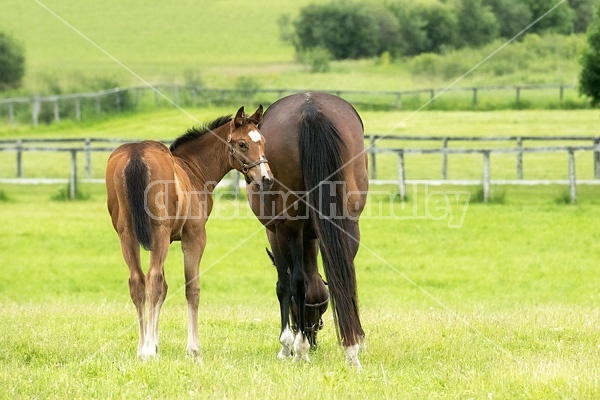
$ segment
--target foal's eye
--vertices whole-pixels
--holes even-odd
[[[238,148],[245,150],[248,149],[248,146],[246,142],[242,141],[238,142]]]

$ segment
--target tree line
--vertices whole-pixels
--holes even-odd
[[[279,22],[283,39],[291,42],[299,54],[319,49],[327,51],[334,60],[368,58],[388,53],[393,57],[412,56],[424,53],[438,53],[445,50],[473,46],[480,46],[500,37],[511,38],[556,5],[556,0],[441,0],[424,2],[420,1],[401,0],[387,3],[357,2],[333,2],[325,4],[313,4],[302,8],[298,17],[292,20],[289,16],[282,17]],[[542,34],[546,32],[568,34],[585,32],[600,0],[568,0],[531,27],[527,32]]]

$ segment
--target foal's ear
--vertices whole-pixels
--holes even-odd
[[[263,114],[263,107],[264,106],[260,105],[259,106],[255,113],[250,117],[250,121],[255,125],[258,126],[262,120]]]
[[[237,112],[235,117],[234,119],[234,123],[236,129],[244,124],[245,115],[244,110],[244,106],[242,106]]]

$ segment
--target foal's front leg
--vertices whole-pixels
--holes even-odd
[[[204,229],[191,233],[185,232],[182,237],[182,248],[184,255],[184,270],[186,286],[185,290],[188,307],[188,331],[186,351],[191,358],[197,361],[201,362],[200,342],[198,332],[198,314],[200,287],[199,276],[199,265],[206,243],[206,233]]]

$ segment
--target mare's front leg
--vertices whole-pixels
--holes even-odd
[[[184,270],[186,286],[185,291],[188,308],[188,331],[186,351],[188,355],[197,361],[201,362],[200,343],[198,332],[198,312],[200,288],[199,275],[199,267],[201,259],[206,243],[206,232],[203,225],[194,229],[185,229],[182,235],[182,248],[184,255]]]
[[[277,240],[281,253],[291,268],[291,275],[290,279],[291,295],[294,299],[297,307],[298,321],[298,330],[294,342],[294,346],[295,360],[309,361],[308,353],[310,346],[305,330],[306,325],[305,320],[305,309],[307,285],[307,277],[303,265],[303,250],[302,225],[296,221],[296,225],[288,226],[281,224],[277,227]]]
[[[276,291],[280,306],[281,327],[279,340],[282,346],[277,358],[286,359],[292,356],[292,347],[294,343],[294,335],[291,329],[289,320],[290,310],[291,289],[290,284],[290,274],[291,268],[287,263],[286,259],[282,256],[276,236],[273,232],[267,230],[267,236],[271,246],[273,253],[268,255],[272,258],[272,261],[277,270],[278,278],[276,285]]]
[[[145,335],[145,339],[140,356],[143,360],[147,360],[156,357],[158,349],[158,326],[160,311],[166,297],[168,287],[164,275],[164,263],[168,253],[170,242],[170,236],[164,227],[160,227],[152,231],[153,239],[152,249],[150,253],[150,266],[146,278],[146,299],[148,303],[148,318]]]

